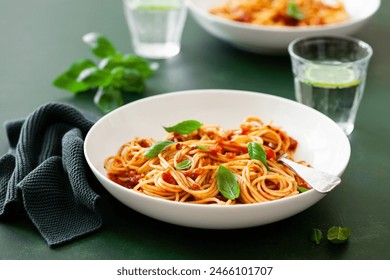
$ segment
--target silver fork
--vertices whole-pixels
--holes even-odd
[[[321,193],[326,193],[330,191],[334,188],[341,183],[341,179],[339,177],[322,171],[302,165],[288,159],[284,156],[282,156],[277,159],[288,167],[294,171],[315,190]]]

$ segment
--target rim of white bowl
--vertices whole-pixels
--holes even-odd
[[[149,196],[135,191],[131,189],[127,189],[111,181],[94,166],[88,155],[88,146],[89,140],[95,129],[99,124],[101,122],[115,114],[139,103],[148,102],[148,100],[166,98],[167,95],[171,96],[187,94],[198,94],[201,92],[213,93],[222,92],[229,94],[240,94],[255,95],[288,103],[293,104],[296,106],[301,106],[303,110],[308,110],[322,118],[332,126],[340,133],[342,139],[344,139],[344,144],[347,148],[344,162],[337,175],[341,176],[347,167],[350,159],[351,151],[350,143],[347,136],[345,134],[330,118],[314,109],[292,100],[286,98],[265,93],[241,90],[221,89],[191,89],[193,90],[188,90],[169,92],[140,99],[129,103],[107,114],[98,120],[91,128],[87,134],[84,143],[84,154],[88,164],[95,174],[99,174],[101,178],[115,188],[119,188],[142,199],[149,200],[155,202],[166,203],[180,207],[201,207],[230,209],[235,209],[253,207],[260,207],[272,204],[279,204],[285,201],[298,200],[310,195],[316,195],[325,196],[326,194],[319,193],[312,189],[306,192],[276,200],[249,204],[237,204],[226,207],[220,205],[210,204],[203,204],[179,203],[175,201],[166,200],[159,198]]]

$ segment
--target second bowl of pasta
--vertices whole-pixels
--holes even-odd
[[[240,49],[257,53],[286,53],[288,44],[296,38],[314,35],[336,35],[340,36],[347,35],[352,35],[361,29],[376,12],[380,5],[380,0],[367,1],[363,0],[275,0],[271,1],[267,0],[188,0],[188,7],[193,17],[202,28],[214,36]]]

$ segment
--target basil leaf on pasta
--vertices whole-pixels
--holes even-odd
[[[201,150],[207,150],[210,148],[208,146],[204,145],[198,145],[195,147]]]
[[[238,182],[234,174],[228,169],[222,165],[220,165],[217,171],[217,181],[218,189],[223,196],[228,199],[233,200],[237,198],[240,194],[240,190]]]
[[[183,121],[173,126],[169,127],[164,127],[164,129],[168,132],[175,132],[184,135],[184,134],[188,134],[199,129],[202,125],[203,124],[198,121],[194,120],[185,120],[187,121]]]
[[[249,143],[248,144],[248,152],[251,159],[255,159],[258,160],[264,164],[268,171],[269,169],[266,159],[266,153],[259,143],[255,142],[251,142]]]
[[[170,146],[176,143],[168,140],[163,140],[165,141],[161,141],[157,142],[153,145],[145,152],[143,156],[147,158],[152,158],[156,156],[161,152]]]
[[[187,160],[184,160],[179,163],[174,167],[179,170],[183,170],[187,169],[191,167],[192,163],[190,160],[186,159]]]
[[[302,193],[308,191],[308,189],[304,187],[300,186],[297,187],[299,192]]]
[[[302,20],[306,17],[305,16],[300,10],[298,6],[295,2],[291,1],[290,1],[287,7],[286,11],[289,16],[294,19],[298,20]]]

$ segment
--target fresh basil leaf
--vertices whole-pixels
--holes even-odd
[[[141,75],[143,78],[147,78],[151,76],[154,72],[150,65],[150,63],[143,59],[137,56],[129,54],[124,54],[122,60],[123,66],[126,68],[134,69],[138,71]]]
[[[123,55],[117,53],[116,55],[112,56],[102,59],[99,65],[99,69],[104,69],[111,70],[117,67],[122,67],[138,71],[141,76],[145,79],[151,76],[155,72],[151,67],[150,63],[143,59],[137,56],[131,54],[127,54]]]
[[[82,72],[86,69],[96,67],[96,65],[91,60],[87,59],[79,59],[72,64],[69,69],[64,72],[55,78],[53,82],[53,85],[59,88],[67,90],[73,93],[77,93],[85,91],[90,89],[90,85],[81,81],[78,81],[78,78],[81,72]]]
[[[233,173],[228,169],[222,165],[220,165],[217,171],[217,181],[218,189],[223,196],[228,199],[233,200],[237,198],[240,194],[240,188],[237,179]]]
[[[308,191],[308,189],[304,187],[300,186],[297,187],[299,188],[297,188],[300,193],[304,193],[304,192]]]
[[[122,64],[122,54],[118,53],[115,53],[117,54],[107,57],[101,59],[98,65],[99,69],[111,70],[116,67],[120,66],[124,66]]]
[[[94,67],[96,66],[94,62],[92,60],[83,58],[82,59],[76,60],[70,67],[67,71],[74,77],[76,78],[83,70],[89,68]]]
[[[187,169],[191,167],[192,163],[190,160],[186,159],[187,160],[184,160],[179,163],[174,167],[179,170],[183,170]]]
[[[255,142],[249,142],[247,146],[249,155],[251,159],[253,159],[258,160],[264,164],[267,169],[268,170],[269,170],[268,163],[267,165],[266,153],[259,143]]]
[[[198,145],[195,147],[201,150],[206,150],[206,151],[210,148],[208,146],[202,145]]]
[[[323,234],[321,230],[317,228],[313,228],[311,234],[310,239],[311,237],[311,241],[315,242],[318,246],[320,244],[322,239],[323,239]]]
[[[327,239],[331,242],[335,244],[340,244],[345,242],[349,239],[350,233],[350,228],[346,227],[334,226],[330,228],[329,229],[327,233]]]
[[[153,64],[149,64],[146,60],[131,54],[127,54],[123,55],[117,51],[111,42],[104,36],[98,33],[92,32],[84,35],[83,40],[97,57],[101,59],[96,68],[95,63],[88,59],[82,59],[73,63],[69,69],[61,74],[53,80],[53,85],[59,88],[64,89],[76,94],[82,92],[93,89],[97,90],[94,100],[95,104],[104,112],[108,112],[124,104],[121,94],[124,92],[132,92],[139,93],[145,91],[145,79],[153,74],[156,68],[152,68]]]
[[[78,82],[80,82],[84,83],[88,85],[92,88],[95,87],[104,87],[108,86],[111,82],[111,76],[106,74],[104,70],[101,70],[96,67],[92,67],[90,68],[84,69],[79,75],[77,79]]]
[[[112,82],[113,86],[123,91],[127,92],[131,92],[140,93],[144,91],[145,87],[144,79],[142,77],[137,70],[124,68],[124,67],[119,66],[111,70],[111,74]]]
[[[164,127],[164,129],[168,132],[175,132],[184,135],[184,134],[188,134],[199,129],[202,125],[203,124],[198,121],[194,120],[185,120],[187,121],[183,121],[173,126],[169,127]]]
[[[86,91],[90,89],[89,85],[77,81],[77,78],[74,78],[67,73],[63,73],[56,77],[52,84],[57,87],[71,92],[75,94]]]
[[[163,140],[165,141],[161,141],[157,142],[154,144],[144,153],[143,157],[148,158],[152,158],[156,156],[161,152],[170,146],[174,144],[176,144],[176,142],[174,142],[167,140]]]
[[[115,55],[117,52],[112,43],[104,36],[100,34],[95,32],[91,32],[84,35],[82,39],[91,49],[94,54],[98,57],[100,58],[104,58],[110,56]]]
[[[294,1],[290,1],[288,4],[287,9],[286,11],[289,16],[294,19],[298,20],[302,20],[306,17],[305,16],[300,10],[298,6]]]
[[[112,87],[99,87],[96,94],[95,93],[94,102],[97,106],[100,109],[105,113],[107,113],[123,105],[124,103],[122,97],[122,95],[120,91]]]

